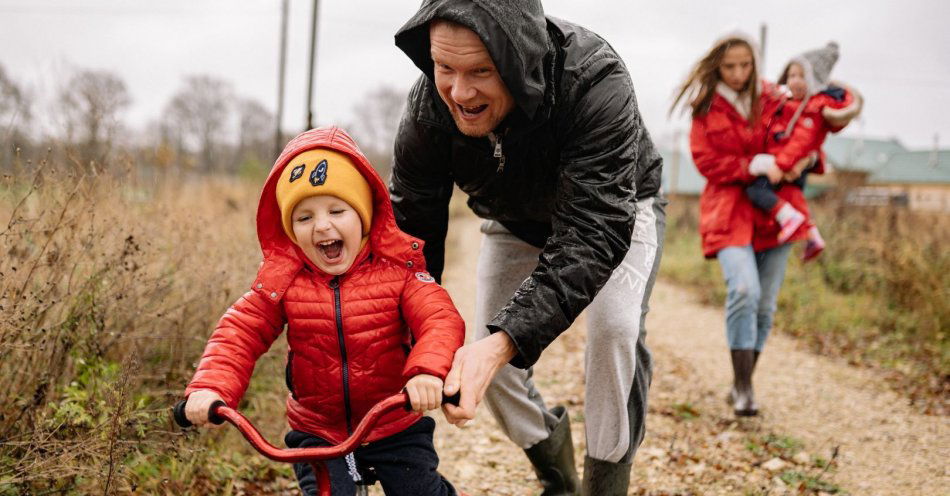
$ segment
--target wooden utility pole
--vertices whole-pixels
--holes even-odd
[[[306,130],[312,129],[315,118],[315,114],[313,108],[313,87],[316,58],[317,21],[318,17],[318,8],[319,0],[314,0],[313,5],[311,29],[309,70],[307,92],[307,105],[308,113],[307,115]]]
[[[275,146],[274,154],[275,158],[279,155],[283,147],[283,138],[281,128],[283,116],[286,58],[287,36],[287,28],[289,5],[289,0],[283,0],[280,27],[280,51],[279,58],[278,91],[276,115]]]
[[[765,71],[766,50],[767,32],[767,24],[763,22],[760,26],[760,59],[761,67],[757,69],[760,79]]]

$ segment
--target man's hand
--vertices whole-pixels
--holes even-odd
[[[208,390],[198,390],[193,392],[188,396],[185,407],[185,414],[188,420],[193,424],[200,427],[207,425],[213,427],[221,427],[210,423],[208,417],[210,407],[216,401],[223,401],[221,397],[215,392]]]
[[[443,381],[439,378],[435,376],[427,374],[419,374],[412,377],[406,384],[405,388],[409,396],[411,405],[413,410],[420,413],[438,408],[442,401],[442,395]]]
[[[442,407],[444,415],[449,422],[459,427],[474,418],[477,405],[481,402],[489,385],[497,371],[514,357],[517,351],[510,337],[503,330],[459,348],[455,354],[452,367],[446,378],[444,393],[450,396],[460,391],[459,407],[447,404]]]

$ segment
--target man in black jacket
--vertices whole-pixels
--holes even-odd
[[[662,164],[637,109],[632,83],[622,60],[602,38],[578,25],[545,16],[538,0],[427,0],[396,36],[396,43],[424,73],[412,88],[396,139],[391,191],[397,222],[402,229],[423,239],[428,269],[439,280],[442,274],[449,201],[455,184],[468,195],[468,206],[485,220],[478,272],[476,340],[459,350],[445,384],[446,395],[461,390],[461,406],[445,408],[448,420],[459,425],[474,417],[476,405],[484,398],[503,431],[525,450],[547,494],[577,494],[581,489],[574,466],[568,418],[563,406],[547,410],[531,379],[531,368],[542,352],[588,306],[585,413],[588,452],[584,466],[583,494],[626,494],[633,455],[642,440],[651,367],[643,323],[661,252],[664,216],[659,190]]]

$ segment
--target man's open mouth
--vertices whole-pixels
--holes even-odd
[[[457,106],[464,117],[475,117],[484,111],[488,107],[487,103],[482,105],[468,107],[460,105]]]
[[[318,249],[326,259],[329,262],[333,262],[340,258],[342,254],[343,243],[342,240],[327,240],[317,244]]]

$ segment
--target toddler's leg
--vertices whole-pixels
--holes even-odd
[[[803,213],[793,207],[787,202],[782,201],[781,205],[775,213],[775,219],[779,224],[781,229],[778,238],[779,243],[782,244],[789,240],[801,226],[806,219]]]
[[[324,462],[329,472],[331,483],[332,496],[353,496],[357,493],[355,484],[344,459],[335,459]],[[302,492],[306,496],[315,496],[319,493],[315,475],[309,463],[295,463],[293,466],[295,474]],[[285,435],[285,442],[288,447],[295,448],[328,446],[332,444],[309,433],[293,430]]]
[[[824,249],[826,245],[816,225],[811,227],[809,230],[805,248],[802,257],[802,262],[808,262],[818,257]]]
[[[433,436],[435,421],[429,417],[424,417],[405,430],[389,437],[369,444],[358,449],[356,454],[361,466],[375,474],[387,496],[455,496],[456,492],[453,486],[437,472],[439,459],[433,445]]]
[[[767,178],[760,176],[750,185],[746,189],[747,196],[752,204],[756,207],[766,212],[772,212],[778,206],[781,201],[777,196]]]

